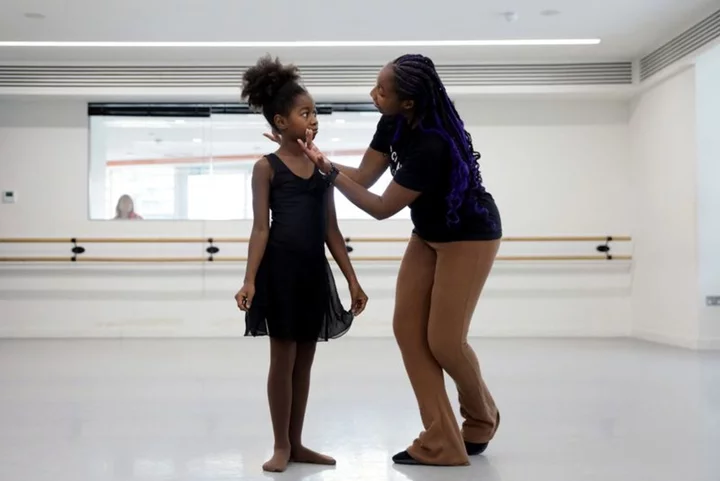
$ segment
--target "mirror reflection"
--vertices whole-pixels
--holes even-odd
[[[275,151],[275,145],[263,136],[270,128],[260,114],[213,114],[206,117],[134,116],[90,115],[90,158],[89,191],[90,218],[95,220],[252,220],[251,174],[253,165],[262,155]],[[375,131],[380,114],[373,111],[350,111],[320,115],[320,133],[315,143],[337,162],[347,165],[358,165]],[[342,196],[336,196],[338,218],[346,220],[371,218]],[[371,190],[381,194],[392,178],[389,170]],[[410,218],[406,208],[395,218]]]

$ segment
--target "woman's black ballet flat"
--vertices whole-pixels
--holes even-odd
[[[467,454],[471,456],[482,454],[487,448],[489,443],[473,443],[465,441],[465,446]]]
[[[403,452],[398,453],[392,457],[393,462],[397,464],[410,465],[419,465],[423,464],[416,460],[406,451],[401,451]]]

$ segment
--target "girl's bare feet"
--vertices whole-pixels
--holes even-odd
[[[328,456],[311,450],[303,446],[296,447],[298,448],[293,447],[291,454],[291,462],[300,463],[322,465],[332,466],[336,464],[336,460]]]
[[[269,472],[284,472],[287,468],[290,458],[291,453],[290,449],[275,449],[273,455],[270,460],[263,464],[263,470]]]

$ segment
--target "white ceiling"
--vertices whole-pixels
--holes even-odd
[[[505,0],[367,0],[361,1],[317,0],[302,2],[284,0],[0,0],[0,41],[269,41],[302,40],[391,40],[601,38],[600,46],[566,47],[519,47],[423,48],[423,52],[435,58],[436,62],[474,61],[478,62],[634,60],[720,8],[720,0],[519,0],[512,2]],[[114,49],[0,48],[0,62],[114,62],[193,63],[216,62],[248,64],[265,51],[243,49]],[[404,48],[324,49],[276,49],[272,53],[297,63],[382,63],[404,52]],[[514,10],[518,17],[516,22],[507,22],[501,13]],[[541,10],[559,10],[559,16],[541,16]],[[45,19],[26,19],[26,13],[41,13]]]

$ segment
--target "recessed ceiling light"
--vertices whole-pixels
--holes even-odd
[[[46,18],[44,14],[36,12],[28,12],[24,14],[25,17],[29,19],[33,19],[37,20]]]
[[[540,12],[540,15],[545,16],[556,16],[561,14],[562,13],[558,10],[552,9],[547,9]]]
[[[485,40],[444,40],[390,41],[304,41],[230,42],[107,42],[85,41],[0,41],[0,47],[49,47],[70,48],[74,47],[87,48],[329,48],[378,47],[487,47],[510,46],[554,46],[577,45],[598,45],[601,39],[507,39]]]
[[[502,12],[501,16],[503,16],[507,22],[511,23],[517,21],[519,17],[517,13],[513,11]]]
[[[341,139],[339,138],[332,138],[331,141],[334,142],[340,142]]]
[[[201,143],[204,141],[200,138],[193,138],[192,142],[193,141],[195,143]]]

